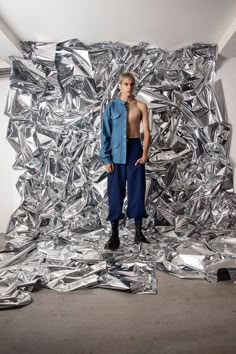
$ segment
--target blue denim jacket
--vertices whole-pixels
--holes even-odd
[[[101,147],[100,156],[102,161],[105,165],[111,163],[115,163],[126,164],[127,128],[127,109],[126,102],[118,98],[113,98],[108,104],[105,109],[102,116],[101,139]]]

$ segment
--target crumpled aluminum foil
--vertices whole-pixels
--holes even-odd
[[[38,285],[63,292],[79,289],[99,287],[141,294],[157,294],[156,270],[164,271],[181,278],[203,278],[213,282],[219,280],[219,270],[227,269],[232,281],[236,282],[236,270],[235,211],[236,199],[233,189],[232,167],[228,157],[229,139],[232,128],[221,111],[214,91],[215,69],[218,48],[214,45],[199,43],[173,51],[169,51],[141,42],[132,46],[119,42],[103,42],[86,45],[76,38],[60,43],[21,42],[24,58],[10,57],[12,63],[9,92],[5,112],[9,119],[7,139],[17,153],[13,168],[23,171],[17,182],[17,189],[21,197],[21,204],[12,215],[6,230],[4,251],[0,254],[0,308],[21,306],[31,303],[31,291]],[[150,117],[151,141],[149,160],[146,164],[146,206],[149,217],[143,220],[144,231],[152,245],[133,245],[134,229],[133,220],[126,219],[120,224],[121,246],[117,252],[104,251],[104,244],[109,236],[110,226],[106,221],[107,209],[106,173],[99,157],[101,115],[108,101],[118,94],[118,76],[124,71],[131,71],[136,79],[135,95],[148,105]],[[124,209],[128,205],[125,198]]]

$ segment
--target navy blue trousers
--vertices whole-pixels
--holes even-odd
[[[107,186],[109,210],[109,214],[106,220],[111,222],[116,222],[120,219],[124,219],[125,215],[122,210],[126,191],[126,180],[127,182],[128,197],[127,216],[129,218],[135,218],[135,222],[142,223],[142,218],[146,218],[148,215],[146,212],[144,203],[145,199],[146,180],[145,177],[145,164],[139,164],[135,165],[136,160],[142,157],[143,151],[140,138],[127,138],[127,155],[126,164],[120,164],[114,163],[114,170],[112,173],[108,173]]]

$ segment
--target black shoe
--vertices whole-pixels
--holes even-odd
[[[135,224],[135,233],[134,244],[138,244],[141,243],[141,242],[150,244],[150,243],[145,237],[142,232],[142,228],[141,224]]]
[[[120,244],[119,233],[118,229],[118,225],[116,224],[112,224],[112,232],[110,238],[105,245],[104,249],[111,249],[109,250],[114,251],[119,248]]]

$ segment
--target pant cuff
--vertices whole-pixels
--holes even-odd
[[[133,219],[138,218],[146,218],[150,215],[146,213],[142,215],[133,215],[127,214],[127,217],[130,218],[135,218]]]
[[[118,220],[119,222],[120,219],[124,219],[125,218],[125,214],[123,213],[121,214],[117,217],[112,216],[108,216],[106,219],[106,221],[108,221],[112,222]]]

